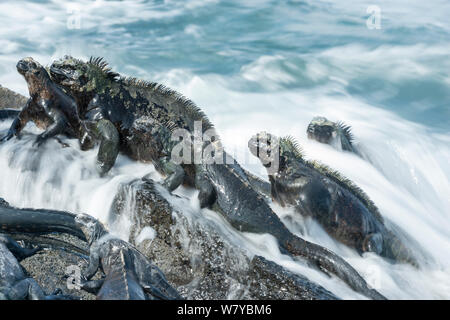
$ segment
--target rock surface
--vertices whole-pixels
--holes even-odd
[[[0,109],[10,108],[17,109],[21,109],[26,103],[28,99],[24,96],[13,91],[0,85]]]
[[[96,296],[79,289],[74,286],[69,289],[70,283],[68,285],[68,280],[67,276],[75,276],[74,270],[84,270],[87,266],[88,262],[87,257],[87,248],[84,242],[74,237],[66,235],[50,235],[43,236],[38,239],[32,240],[41,243],[42,238],[49,239],[49,243],[53,239],[66,242],[73,246],[85,250],[86,256],[77,252],[71,251],[70,246],[64,245],[65,246],[43,244],[44,250],[31,257],[24,259],[21,264],[30,276],[36,280],[46,293],[51,293],[57,288],[62,290],[63,294],[76,296],[84,300],[94,300]],[[94,278],[99,279],[99,273]],[[19,240],[16,235],[15,237],[18,241]]]
[[[182,213],[172,207],[169,203],[160,193],[157,186],[151,181],[137,180],[121,187],[113,203],[112,210],[115,220],[126,214],[132,225],[129,241],[154,262],[165,274],[170,283],[177,288],[181,294],[189,299],[338,299],[333,294],[302,276],[295,274],[276,264],[262,257],[256,256],[252,258],[242,249],[234,246],[221,236],[211,227],[191,220]],[[141,241],[136,241],[144,228],[150,228],[156,231],[155,238]]]

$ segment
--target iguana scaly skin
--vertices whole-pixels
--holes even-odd
[[[353,135],[351,131],[351,127],[347,125],[342,122],[333,122],[324,117],[314,117],[310,123],[307,128],[307,135],[309,139],[315,140],[321,143],[328,144],[335,146],[339,149],[359,154],[354,145],[353,144]]]
[[[302,257],[324,271],[338,276],[355,290],[371,298],[380,299],[385,298],[374,290],[369,289],[366,282],[351,266],[338,256],[322,247],[308,242],[293,235],[271,209],[265,200],[249,183],[256,179],[250,179],[236,161],[224,152],[217,135],[212,131],[213,127],[201,110],[181,95],[159,84],[127,78],[120,78],[118,74],[112,71],[102,59],[92,59],[88,62],[68,57],[53,63],[50,70],[53,80],[64,88],[76,99],[81,117],[92,119],[106,119],[115,125],[119,133],[121,144],[120,149],[133,158],[138,160],[154,162],[157,169],[168,176],[164,183],[169,190],[173,190],[183,182],[195,186],[200,190],[199,197],[201,207],[210,206],[221,213],[237,230],[271,234],[278,240],[283,251],[293,255]],[[180,129],[185,130],[190,135],[198,136],[207,133],[215,138],[201,144],[202,158],[200,163],[179,165],[170,160],[175,143],[171,138],[174,132]],[[202,123],[201,129],[196,128],[196,120]],[[216,160],[210,162],[211,157]]]
[[[249,147],[252,153],[258,157],[272,148],[278,148],[279,166],[277,171],[269,173],[269,179],[271,183],[273,199],[282,206],[291,206],[302,215],[314,218],[327,232],[331,236],[341,242],[355,249],[360,253],[367,252],[374,252],[379,255],[397,261],[415,263],[412,253],[395,235],[386,228],[383,219],[375,205],[363,191],[349,180],[330,168],[315,161],[306,161],[296,141],[292,137],[280,138],[265,132],[261,132],[251,138],[249,142]]]
[[[104,300],[134,300],[157,299],[182,299],[178,292],[168,283],[163,273],[154,265],[141,253],[129,243],[111,236],[102,224],[97,220],[86,214],[79,214],[76,218],[76,222],[85,235],[90,246],[90,256],[89,265],[83,276],[87,281],[81,287],[97,294],[97,299]],[[101,280],[88,281],[95,275],[100,267],[103,271],[106,277]]]

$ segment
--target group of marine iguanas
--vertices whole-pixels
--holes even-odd
[[[111,70],[102,58],[92,58],[86,62],[66,55],[46,69],[31,57],[18,61],[17,70],[27,81],[30,98],[20,112],[12,110],[0,110],[0,118],[15,117],[7,134],[0,142],[18,136],[29,120],[45,131],[37,137],[35,144],[39,146],[48,139],[62,135],[78,139],[82,150],[88,150],[99,144],[96,166],[100,175],[105,175],[113,167],[119,151],[137,161],[151,162],[165,178],[163,185],[171,192],[181,185],[197,188],[201,208],[210,208],[221,214],[236,229],[243,232],[268,233],[277,239],[281,252],[305,260],[310,265],[329,275],[335,275],[357,292],[373,299],[386,299],[383,295],[371,288],[353,267],[338,255],[319,245],[309,242],[290,232],[270,206],[270,198],[283,206],[292,206],[299,214],[314,218],[329,235],[360,253],[372,252],[395,262],[405,262],[418,265],[411,252],[386,226],[376,206],[362,190],[332,169],[313,161],[307,161],[293,138],[278,138],[263,131],[249,140],[250,151],[258,158],[262,152],[270,157],[263,164],[268,168],[276,154],[279,165],[276,171],[268,170],[270,184],[246,171],[229,155],[225,152],[211,122],[195,104],[181,95],[157,83],[122,77]],[[85,289],[95,288],[99,297],[134,298],[145,297],[146,292],[156,298],[181,298],[167,283],[162,273],[134,248],[120,240],[102,240],[101,245],[92,245],[107,233],[102,224],[88,216],[76,217],[68,213],[61,221],[48,214],[37,215],[36,211],[28,217],[42,227],[42,232],[58,231],[71,233],[88,240],[91,246],[90,265],[85,278],[90,279],[101,264],[107,276],[100,282],[86,282]],[[323,118],[314,118],[307,130],[308,137],[326,144],[338,139],[342,150],[355,152],[349,127]],[[199,133],[212,138],[201,142],[201,161],[179,163],[171,157],[180,140],[172,138],[177,129],[189,133],[183,143],[192,144],[192,136]],[[136,285],[124,293],[113,294],[117,282],[124,277]],[[4,223],[0,220],[0,226],[7,231],[16,228],[18,224]],[[20,221],[26,225],[30,225],[26,215],[21,214]],[[116,266],[117,254],[126,266]],[[120,270],[132,268],[132,272],[125,275]],[[120,248],[120,253],[114,252],[113,247]]]
[[[52,295],[46,295],[34,279],[28,277],[18,261],[33,255],[43,248],[23,248],[12,238],[18,234],[30,234],[37,235],[49,233],[67,233],[87,242],[89,246],[89,265],[82,275],[80,281],[80,288],[89,292],[95,294],[99,300],[137,300],[160,299],[183,299],[180,295],[167,281],[163,273],[132,245],[109,234],[103,224],[88,214],[73,214],[68,212],[42,209],[27,209],[11,207],[6,201],[0,198],[0,299],[19,299],[48,300],[77,299],[77,296],[61,295],[62,289],[57,289]],[[102,280],[90,280],[100,268],[103,274]]]

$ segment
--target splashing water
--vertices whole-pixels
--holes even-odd
[[[408,265],[393,265],[372,254],[367,254],[362,257],[352,250],[334,241],[312,220],[302,218],[289,210],[273,205],[274,210],[292,231],[308,240],[325,246],[343,257],[359,271],[371,285],[390,298],[449,298],[448,268],[450,263],[447,253],[449,248],[447,214],[436,209],[445,204],[445,196],[436,191],[444,190],[445,185],[426,180],[429,175],[429,168],[421,168],[421,162],[406,162],[398,154],[398,147],[390,149],[384,146],[383,152],[391,151],[392,160],[379,163],[386,166],[397,161],[414,167],[416,174],[409,170],[399,172],[399,177],[389,180],[369,163],[354,155],[336,151],[331,147],[304,141],[304,146],[308,155],[335,167],[358,183],[375,201],[386,218],[399,226],[427,252],[427,259],[420,270]],[[94,167],[96,150],[85,152],[79,150],[76,140],[63,140],[71,146],[65,149],[53,139],[40,149],[31,146],[38,130],[30,125],[30,131],[20,140],[14,139],[0,146],[0,163],[1,171],[0,194],[14,205],[21,207],[42,207],[89,213],[108,224],[111,204],[121,183],[126,183],[150,173],[157,180],[161,179],[152,166],[134,162],[120,155],[116,165],[107,177],[99,178]],[[182,188],[176,192],[184,198],[178,199],[166,194],[167,199],[182,212],[188,214],[199,223],[212,224],[229,241],[253,254],[259,254],[278,263],[295,272],[302,274],[343,298],[362,298],[336,279],[330,279],[279,252],[275,239],[268,235],[243,234],[234,230],[221,216],[210,210],[199,210],[195,192]],[[115,234],[124,239],[128,239],[130,226],[126,216],[110,227]],[[401,186],[405,178],[412,183],[418,176],[429,185],[426,193],[416,184],[408,189]],[[133,214],[133,193],[128,193],[129,215]],[[0,131],[3,135],[11,122],[2,122],[0,126]],[[370,154],[376,151],[376,144],[366,148]],[[413,151],[403,148],[404,153]],[[432,189],[434,185],[440,189]]]
[[[197,103],[214,122],[227,150],[246,168],[266,179],[265,170],[247,150],[247,141],[255,133],[264,130],[282,136],[289,134],[298,139],[308,159],[318,160],[337,170],[361,187],[378,206],[383,217],[413,240],[418,251],[423,252],[420,270],[403,264],[393,265],[372,254],[360,255],[333,240],[313,221],[273,204],[273,208],[290,230],[308,240],[325,246],[340,255],[359,271],[371,285],[389,298],[408,299],[450,299],[450,108],[449,47],[448,1],[436,0],[436,10],[422,1],[377,1],[382,13],[380,30],[371,30],[366,27],[366,1],[282,1],[270,0],[248,1],[166,1],[103,1],[73,0],[69,9],[66,2],[54,0],[0,2],[0,20],[9,27],[0,29],[0,84],[27,94],[26,84],[14,69],[19,58],[30,55],[45,65],[67,53],[79,57],[104,56],[118,72],[160,82],[177,90]],[[28,124],[25,137],[0,144],[0,196],[19,207],[43,207],[91,214],[108,223],[111,204],[119,186],[150,173],[157,180],[161,179],[152,166],[134,162],[121,155],[108,177],[98,178],[94,166],[96,150],[81,152],[76,141],[65,140],[71,148],[63,148],[54,139],[38,150],[31,144],[39,130]],[[172,204],[181,208],[191,219],[214,227],[228,241],[252,254],[259,254],[315,281],[342,298],[363,298],[334,278],[330,278],[280,253],[272,236],[244,234],[234,231],[223,218],[210,210],[199,210],[194,191],[181,188],[176,191],[183,199],[165,195]],[[319,115],[351,125],[359,149],[370,161],[307,139],[305,131],[310,119]],[[130,227],[125,216],[120,222],[110,227],[117,236],[127,239]],[[80,29],[67,28],[67,20],[78,16]],[[5,133],[11,122],[0,122],[0,136]],[[128,200],[130,215],[133,210],[133,193]],[[151,230],[141,236],[152,237]]]

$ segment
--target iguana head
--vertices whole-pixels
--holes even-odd
[[[336,123],[333,122],[324,117],[314,117],[310,123],[307,128],[307,134],[309,139],[315,140],[319,142],[328,144],[336,135]]]
[[[90,245],[108,233],[108,232],[102,223],[93,217],[87,214],[78,214],[75,218],[75,222],[77,226],[81,229],[87,240]]]
[[[50,74],[53,81],[58,84],[69,90],[72,94],[95,91],[97,92],[102,90],[119,75],[111,71],[106,62],[101,58],[92,58],[87,62],[66,55],[64,58],[53,62],[50,68]]]
[[[267,168],[269,176],[285,169],[286,165],[290,159],[301,159],[302,155],[301,151],[296,141],[291,137],[278,138],[277,136],[266,132],[260,132],[252,137],[248,142],[248,146],[252,154],[260,159],[261,163]]]
[[[18,61],[16,67],[18,72],[25,77],[29,88],[30,94],[35,92],[41,88],[45,83],[42,81],[49,81],[50,78],[47,72],[43,66],[31,57],[27,57]]]
[[[334,141],[340,141],[342,149],[350,151],[352,150],[352,145],[353,137],[350,126],[346,125],[341,122],[333,122],[324,117],[314,117],[310,123],[307,128],[307,134],[309,139],[315,140],[321,143],[330,144]],[[337,138],[340,140],[333,140]]]

